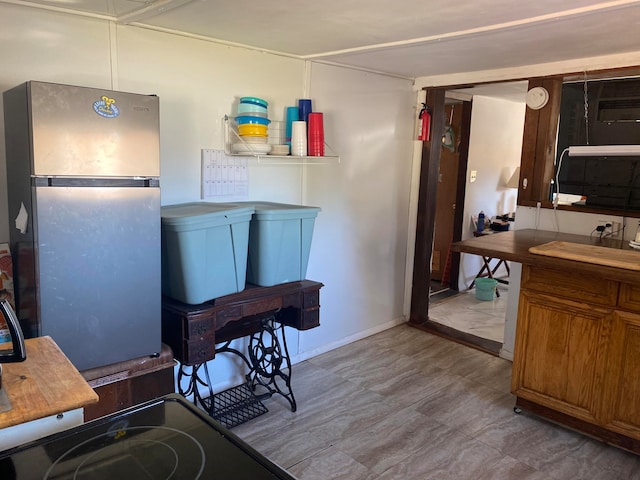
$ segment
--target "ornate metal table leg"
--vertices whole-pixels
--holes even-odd
[[[205,363],[189,366],[181,364],[178,373],[178,393],[186,398],[193,395],[193,402],[196,406],[201,405],[211,416],[213,412],[213,398],[214,393],[212,387],[206,362]],[[209,398],[203,398],[199,392],[198,385],[203,385],[208,388],[209,394]],[[182,385],[184,378],[188,378],[188,385],[185,390]],[[199,374],[200,369],[204,369],[205,379],[202,379]]]
[[[284,329],[284,325],[275,326],[275,317],[271,316],[262,320],[262,330],[250,336],[248,350],[251,369],[246,378],[249,384],[255,390],[259,387],[265,388],[270,394],[277,393],[283,396],[291,405],[291,410],[295,412],[297,407],[294,395],[291,386],[291,363],[288,351]],[[282,347],[278,336],[278,330],[280,330],[282,339]]]
[[[281,395],[291,404],[291,410],[295,412],[297,407],[294,395],[291,386],[291,363],[283,324],[276,325],[275,315],[262,319],[260,331],[249,337],[248,356],[230,346],[231,340],[216,349],[216,354],[227,353],[232,353],[238,356],[245,362],[249,369],[246,376],[247,384],[258,401],[269,397],[276,393]],[[189,367],[181,364],[178,373],[178,392],[187,398],[192,396],[194,405],[201,405],[210,415],[214,417],[214,394],[206,362]],[[208,387],[209,398],[203,398],[200,394],[198,388],[199,384]],[[186,389],[182,386],[183,380],[188,377],[188,385]],[[204,373],[204,380],[200,374],[201,369]]]

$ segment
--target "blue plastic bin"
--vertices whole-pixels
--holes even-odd
[[[261,286],[270,286],[305,279],[309,258],[315,220],[321,208],[315,207],[267,202],[244,202],[235,205],[245,205],[255,209],[250,225],[248,262],[247,267],[247,282],[253,284]]]
[[[240,206],[201,202],[165,206],[161,208],[162,226],[162,288],[163,294],[188,304],[199,304],[221,296],[242,291],[245,287],[248,249],[249,227],[254,208],[248,205]]]
[[[476,289],[475,291],[476,299],[483,301],[492,301],[496,295],[497,281],[491,278],[475,278],[475,285]]]

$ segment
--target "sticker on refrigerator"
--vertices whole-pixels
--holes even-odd
[[[27,232],[28,222],[28,213],[25,207],[23,202],[21,203],[20,209],[16,218],[15,219],[15,227],[19,230],[21,234],[25,234]]]
[[[118,108],[115,104],[115,99],[110,98],[107,96],[102,96],[100,100],[94,102],[93,106],[94,110],[97,114],[107,118],[113,118],[118,117],[120,112]]]

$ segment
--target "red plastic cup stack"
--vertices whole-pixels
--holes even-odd
[[[323,113],[319,112],[310,112],[308,119],[308,146],[307,144],[308,152],[308,156],[324,156],[324,136],[323,117]]]

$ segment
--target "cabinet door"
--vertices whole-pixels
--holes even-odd
[[[613,310],[557,297],[523,290],[520,297],[512,382],[512,392],[518,396],[589,422],[596,422],[603,384],[604,366],[603,358],[606,353],[606,344],[614,317]]]
[[[608,374],[603,396],[603,420],[607,428],[640,440],[640,315],[626,312],[618,311],[616,315],[612,332],[611,346],[608,356]]]
[[[629,310],[637,312],[640,312],[640,285],[634,284],[622,283],[620,289],[618,304],[621,309]]]

